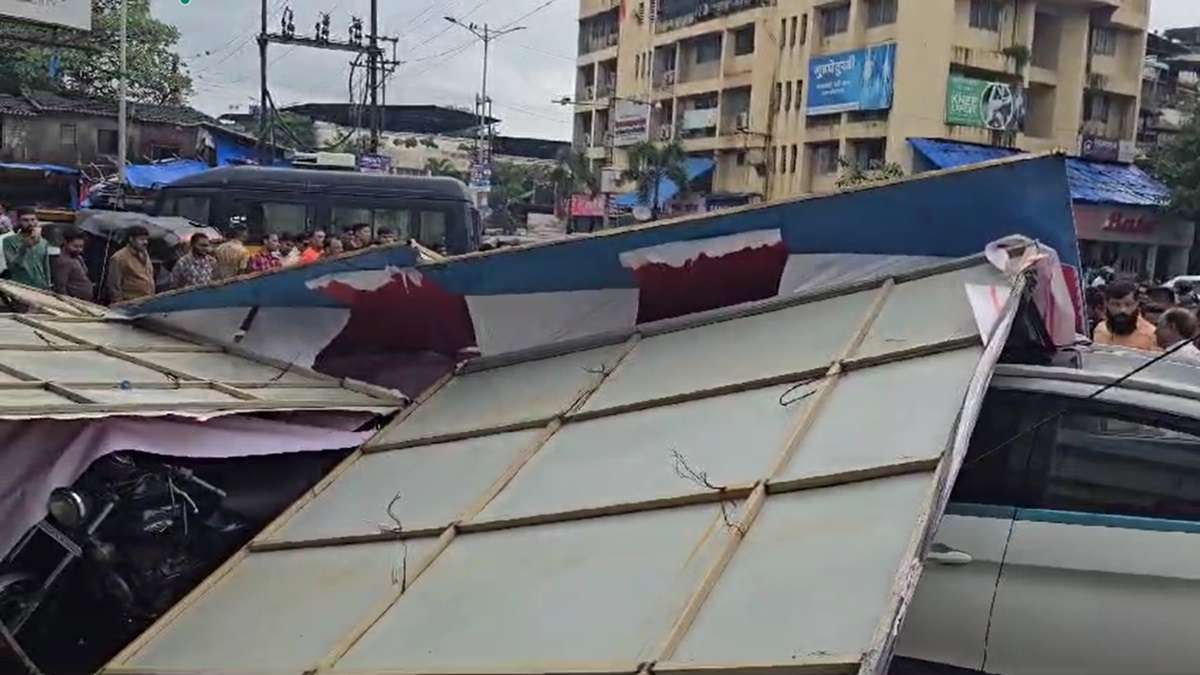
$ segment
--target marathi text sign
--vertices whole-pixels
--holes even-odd
[[[90,30],[92,26],[92,0],[0,0],[0,17],[29,21],[44,24],[86,30]]]
[[[948,83],[946,110],[946,124],[977,127],[1000,131],[1016,131],[1023,128],[1026,114],[1026,102],[1024,92],[1019,85],[981,80],[960,76],[951,76]]]
[[[630,101],[620,100],[616,102],[615,111],[613,145],[619,147],[634,145],[640,142],[648,141],[649,135],[649,119],[650,107],[646,104]]]
[[[884,110],[892,106],[894,65],[896,56],[896,43],[888,43],[853,51],[811,58],[809,69],[809,87],[807,115],[815,115],[854,111]]]

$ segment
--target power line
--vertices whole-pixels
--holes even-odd
[[[522,21],[545,9],[556,2],[558,0],[547,0],[532,10],[508,23],[501,27],[499,30],[502,30]]]

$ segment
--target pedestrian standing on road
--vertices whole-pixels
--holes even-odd
[[[1098,325],[1094,332],[1094,340],[1097,344],[1110,345],[1152,351],[1159,351],[1157,340],[1155,336],[1156,326],[1147,321],[1140,315],[1138,298],[1138,287],[1129,281],[1119,280],[1104,285],[1105,303],[1105,320]]]
[[[191,238],[188,253],[180,257],[171,272],[170,281],[172,289],[178,289],[209,284],[213,281],[217,262],[212,253],[212,246],[210,238],[204,233],[194,233]]]
[[[3,242],[3,250],[8,276],[13,281],[44,290],[51,290],[49,255],[49,246],[41,235],[41,225],[34,209],[30,207],[22,207],[17,210],[17,235],[5,238]]]
[[[106,285],[111,302],[117,303],[154,295],[156,290],[153,264],[148,253],[149,233],[144,227],[136,225],[125,229],[127,244],[110,258],[106,274]]]
[[[218,280],[238,276],[247,270],[251,255],[245,245],[248,234],[245,226],[237,225],[230,230],[228,239],[217,247],[213,253],[217,261],[216,276]]]
[[[1168,310],[1162,314],[1157,325],[1156,336],[1158,346],[1165,350],[1173,348],[1185,341],[1189,343],[1174,352],[1175,356],[1200,364],[1200,351],[1194,343],[1198,328],[1196,316],[1186,309],[1177,307]]]
[[[314,262],[322,257],[325,251],[326,238],[326,234],[323,230],[317,229],[310,236],[305,250],[301,253],[300,260],[301,263],[309,263]]]
[[[262,248],[248,260],[248,269],[252,272],[260,272],[283,267],[283,257],[281,253],[280,236],[274,233],[270,233],[264,237]]]
[[[53,286],[56,293],[91,302],[94,300],[94,284],[90,278],[84,255],[86,236],[80,230],[72,229],[64,233],[60,253],[54,260],[52,268]]]

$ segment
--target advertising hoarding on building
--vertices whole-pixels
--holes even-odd
[[[1085,158],[1101,161],[1132,163],[1136,158],[1136,144],[1132,141],[1121,140],[1093,135],[1084,135],[1081,140],[1080,147],[1080,155]]]
[[[955,75],[949,78],[946,106],[946,124],[968,126],[1000,131],[1015,131],[1023,129],[1027,107],[1024,90],[1020,86],[1002,82],[988,81]]]
[[[650,106],[646,104],[627,100],[618,100],[615,105],[614,130],[613,143],[614,147],[624,147],[647,141],[649,137],[649,124]]]
[[[811,58],[809,68],[808,116],[853,111],[886,110],[892,105],[896,43],[886,43],[857,50]]]
[[[41,24],[88,30],[92,28],[92,0],[0,0],[0,18],[22,20]]]

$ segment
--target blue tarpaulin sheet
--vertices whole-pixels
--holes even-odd
[[[688,158],[685,162],[684,168],[689,182],[712,170],[714,166],[714,160],[705,158]],[[680,192],[679,186],[669,178],[663,177],[659,183],[659,191],[658,204],[660,208]],[[632,208],[639,205],[649,206],[649,200],[643,202],[636,192],[616,196],[613,201],[614,205],[623,208]]]
[[[0,163],[0,170],[11,170],[34,171],[64,175],[78,175],[80,172],[76,169],[69,167],[57,165],[47,164],[15,163]]]
[[[1068,157],[1066,165],[1072,200],[1076,202],[1156,207],[1165,205],[1169,199],[1169,192],[1166,186],[1136,166]],[[909,141],[915,149],[936,168],[951,168],[1009,157],[1021,153],[1017,150],[973,144],[922,138],[916,138]]]
[[[209,168],[207,164],[199,160],[180,159],[169,161],[138,165],[129,165],[126,169],[127,181],[130,186],[145,189],[149,189],[164,186],[184,177],[205,171]]]

